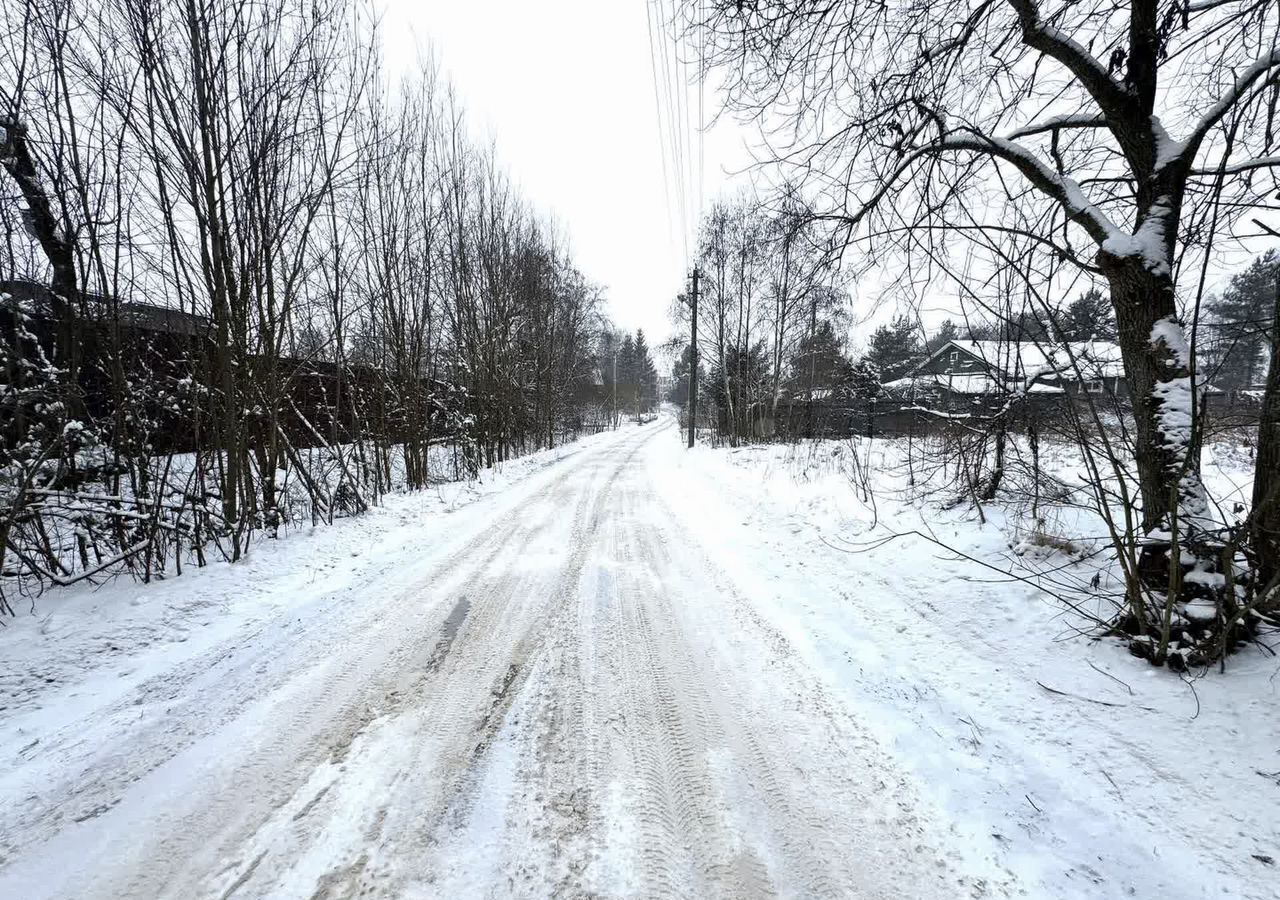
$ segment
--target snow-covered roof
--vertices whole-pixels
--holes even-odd
[[[977,395],[996,394],[1010,389],[1008,384],[1003,385],[990,376],[982,374],[919,374],[907,376],[887,383],[882,387],[891,392],[936,388],[963,395]],[[1030,393],[1063,393],[1061,388],[1041,382],[1034,382],[1026,389]]]
[[[1017,342],[965,340],[955,340],[947,343],[917,368],[917,372],[929,362],[950,349],[958,349],[981,360],[1007,378],[1022,380],[1050,375],[1070,380],[1077,380],[1077,369],[1083,378],[1124,377],[1122,357],[1118,343],[1103,341],[1082,341],[1057,343],[1027,341]]]
[[[835,396],[835,391],[829,388],[815,388],[812,392],[805,390],[801,390],[791,393],[790,398],[792,402],[822,401],[830,399]]]

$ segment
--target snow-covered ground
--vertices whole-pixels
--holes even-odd
[[[889,441],[757,447],[674,456],[661,487],[705,547],[728,569],[754,610],[781,633],[903,769],[955,843],[992,884],[1035,897],[1276,898],[1280,843],[1280,661],[1255,649],[1231,658],[1228,672],[1185,681],[1130,656],[1120,642],[1082,640],[1077,630],[1088,626],[1029,584],[1006,578],[908,532],[923,531],[961,553],[1022,576],[1068,564],[1062,555],[1027,566],[1011,548],[1025,532],[993,505],[983,525],[969,507],[950,513],[894,493],[902,448]],[[1250,461],[1243,451],[1225,444],[1206,448],[1204,477],[1221,503],[1248,497]],[[870,502],[851,484],[855,461],[880,489]],[[1068,478],[1073,454],[1062,449],[1045,455]],[[1056,524],[1081,526],[1080,512],[1066,509]],[[1085,562],[1076,580],[1086,584],[1093,570]]]
[[[962,552],[1003,565],[1012,528],[994,511],[986,525],[884,493],[872,509],[848,480],[854,448],[840,444],[685,451],[670,420],[610,433],[513,463],[479,483],[393,498],[370,515],[261,545],[249,559],[147,587],[126,582],[47,595],[0,635],[0,897],[678,896],[1049,897],[1274,898],[1280,847],[1280,742],[1274,661],[1252,651],[1232,659],[1230,673],[1186,684],[1106,643],[1080,640],[1053,601],[915,537],[862,546],[886,532],[928,527]],[[858,459],[878,471],[889,446],[861,447]]]

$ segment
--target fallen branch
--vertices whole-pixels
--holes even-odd
[[[1049,693],[1080,701],[1113,708],[1129,708],[1131,704],[1114,702],[1095,699],[1078,695],[1052,688],[1037,680],[1037,684],[1043,689]],[[1159,712],[1156,709],[1144,706],[1136,706],[1136,708],[1151,712]]]

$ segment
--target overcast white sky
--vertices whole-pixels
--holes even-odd
[[[667,311],[689,268],[677,222],[669,219],[652,72],[646,0],[383,0],[383,39],[390,69],[415,66],[419,47],[431,48],[465,103],[477,137],[494,139],[499,157],[539,211],[554,215],[571,239],[574,258],[589,277],[606,287],[610,314],[621,328],[643,327],[656,343],[671,332]],[[746,131],[721,125],[704,140],[706,197],[711,198],[730,181],[723,170],[740,171],[751,159],[745,148]],[[708,90],[706,107],[708,119],[716,106]],[[695,133],[688,156],[697,156]]]
[[[668,316],[671,300],[685,284],[690,262],[685,252],[677,199],[668,200],[650,54],[649,5],[645,0],[375,0],[384,11],[382,37],[391,74],[414,67],[424,52],[432,51],[465,103],[476,139],[494,141],[499,158],[540,213],[553,215],[570,239],[574,258],[587,276],[605,287],[609,313],[617,325],[630,330],[643,326],[654,346],[673,332]],[[747,146],[755,131],[721,123],[704,138],[705,203],[749,178],[740,174],[752,160]],[[894,311],[867,303],[878,291],[871,283],[862,286],[858,314],[884,320]],[[956,302],[948,294],[926,302],[926,321],[935,325]],[[1248,261],[1245,253],[1211,272],[1210,288],[1219,287],[1234,268]],[[719,103],[710,86],[706,93],[706,116],[711,119]],[[692,197],[688,217],[691,229],[697,220],[697,197]],[[854,329],[856,345],[874,321]],[[684,159],[697,158],[696,133]]]

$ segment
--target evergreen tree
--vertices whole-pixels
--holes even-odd
[[[882,394],[881,384],[882,380],[879,370],[870,360],[863,358],[851,367],[849,382],[847,388],[848,394],[852,397],[866,399],[874,399]]]
[[[816,332],[801,339],[791,360],[790,387],[794,394],[806,394],[812,387],[813,391],[846,389],[850,381],[852,366],[844,351],[840,340],[831,321],[821,321]]]
[[[888,382],[904,376],[919,362],[923,355],[917,327],[909,317],[903,315],[894,317],[891,323],[879,326],[872,334],[866,359],[877,367],[883,381]]]
[[[1207,303],[1205,330],[1206,363],[1204,375],[1218,387],[1228,390],[1247,389],[1260,383],[1265,377],[1269,338],[1277,288],[1277,276],[1280,272],[1280,254],[1273,249],[1251,263],[1248,268],[1234,276],[1220,298]]]
[[[634,339],[629,333],[622,340],[617,352],[617,409],[620,415],[625,416],[629,411],[634,410],[638,393],[637,368],[637,357]]]
[[[638,412],[651,412],[656,408],[658,401],[658,379],[656,367],[651,357],[643,330],[638,328],[633,345],[634,362],[635,406]]]
[[[960,329],[952,319],[948,318],[942,322],[937,331],[926,341],[926,352],[931,355],[950,342],[960,338]]]
[[[1056,317],[1060,338],[1065,341],[1086,341],[1090,340],[1115,341],[1117,334],[1114,309],[1109,298],[1098,287],[1091,287]]]

